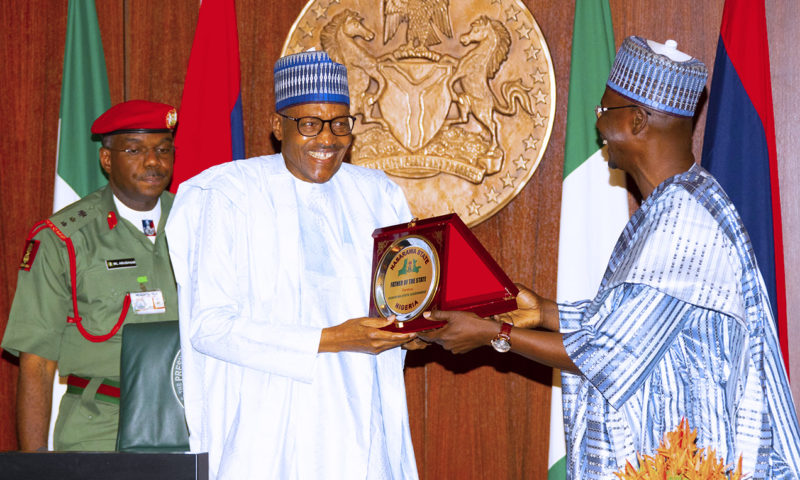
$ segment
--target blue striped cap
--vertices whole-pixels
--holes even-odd
[[[664,45],[635,36],[630,36],[624,40],[617,54],[606,85],[616,92],[642,105],[667,113],[680,116],[693,117],[700,96],[705,85],[708,74],[706,66],[700,61],[677,50],[677,43],[669,39]]]
[[[333,62],[325,51],[306,51],[279,58],[274,67],[274,86],[276,102],[276,112],[292,106],[307,103],[338,103],[350,105],[346,66]]]

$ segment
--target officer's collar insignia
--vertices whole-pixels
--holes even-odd
[[[113,211],[109,211],[107,217],[108,226],[111,231],[117,224],[117,218],[114,212]]]

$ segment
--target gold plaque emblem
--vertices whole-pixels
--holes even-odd
[[[396,322],[405,322],[418,318],[430,304],[436,294],[439,282],[440,270],[439,258],[435,248],[429,241],[420,236],[408,235],[396,241],[388,248],[379,261],[374,280],[374,299],[379,312],[385,317],[396,314]]]
[[[472,227],[496,213],[519,193],[533,174],[542,157],[553,126],[555,107],[555,83],[549,49],[530,11],[518,0],[312,0],[308,3],[289,32],[282,55],[320,48],[347,67],[352,112],[357,118],[351,163],[385,171],[403,188],[414,215],[423,218],[457,212]]]

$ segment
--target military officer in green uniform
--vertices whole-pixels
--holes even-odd
[[[163,230],[174,196],[165,190],[172,175],[174,156],[173,131],[178,118],[175,109],[169,105],[139,100],[116,104],[92,124],[92,133],[103,136],[99,153],[101,166],[108,175],[108,185],[61,210],[34,227],[29,235],[21,262],[16,292],[1,347],[21,358],[17,398],[17,429],[20,450],[46,450],[55,370],[67,378],[67,391],[61,401],[54,434],[55,450],[109,451],[115,449],[118,421],[121,326],[128,323],[177,320],[176,288]]]

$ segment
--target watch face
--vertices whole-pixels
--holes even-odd
[[[511,348],[510,343],[507,338],[501,337],[497,337],[492,340],[491,343],[495,350],[502,353],[508,352]]]

